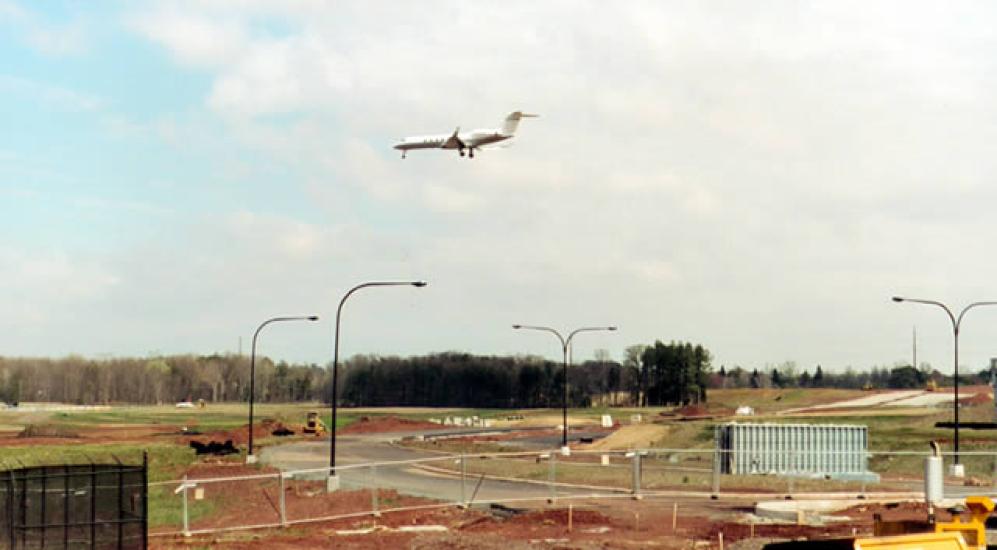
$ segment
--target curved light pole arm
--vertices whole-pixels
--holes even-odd
[[[248,458],[253,456],[253,434],[255,390],[255,356],[257,340],[259,335],[263,328],[270,324],[275,322],[307,320],[308,321],[317,321],[320,317],[314,316],[288,316],[274,317],[267,320],[260,324],[253,334],[251,350],[250,396],[249,403],[248,437],[247,460],[253,460]]]
[[[419,288],[427,286],[426,281],[371,281],[358,284],[345,293],[338,305],[335,324],[334,359],[333,368],[332,393],[330,397],[332,413],[330,430],[330,477],[335,477],[336,439],[335,433],[337,420],[338,370],[338,362],[341,312],[348,298],[356,291],[367,287],[390,286],[413,286]]]
[[[525,329],[549,332],[555,335],[559,340],[562,346],[563,356],[563,389],[562,408],[563,424],[562,447],[567,448],[568,427],[567,416],[568,394],[568,375],[567,371],[568,363],[568,355],[572,338],[578,333],[588,331],[614,331],[618,328],[614,326],[604,327],[584,327],[576,329],[569,333],[568,337],[564,338],[557,330],[549,327],[513,324],[513,329]]]
[[[944,304],[938,301],[921,299],[900,297],[895,296],[891,299],[895,302],[911,302],[937,306],[944,310],[950,319],[954,331],[958,331],[959,322],[948,307]],[[973,306],[972,304],[962,311],[959,317],[959,321],[966,310]]]
[[[521,329],[541,331],[552,333],[557,337],[561,344],[562,350],[566,352],[568,345],[568,341],[556,330],[550,327],[527,325],[521,325],[517,324],[512,326],[515,329]]]
[[[581,332],[602,331],[616,331],[618,327],[614,326],[609,326],[605,327],[585,327],[576,329],[570,333],[566,340],[566,346],[570,346],[571,341],[576,334]]]
[[[955,322],[956,326],[960,326],[962,321],[963,317],[970,309],[982,306],[990,306],[997,305],[997,301],[982,301],[980,302],[975,302],[968,305],[961,311],[956,321]]]
[[[937,306],[943,309],[948,315],[952,325],[954,340],[954,346],[953,350],[954,356],[953,377],[954,399],[954,463],[958,465],[960,461],[959,454],[960,443],[959,435],[959,337],[962,320],[967,312],[975,307],[997,305],[996,301],[984,301],[971,303],[962,309],[957,318],[945,304],[932,300],[897,297],[892,298],[894,302],[902,302],[906,301]]]

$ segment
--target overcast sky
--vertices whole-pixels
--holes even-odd
[[[235,352],[264,318],[279,314],[319,314],[321,323],[268,327],[259,351],[279,359],[325,363],[331,359],[336,304],[350,286],[368,279],[427,279],[429,287],[376,289],[353,295],[344,312],[342,353],[411,354],[453,350],[484,354],[561,354],[551,335],[512,331],[512,323],[576,326],[618,324],[619,333],[579,335],[574,358],[583,360],[602,347],[619,359],[627,345],[674,339],[703,343],[719,364],[757,367],[793,359],[801,368],[887,365],[910,359],[912,327],[918,327],[920,359],[951,371],[951,329],[943,310],[889,301],[894,294],[943,300],[958,308],[974,300],[997,300],[997,153],[997,5],[990,2],[434,2],[219,1],[34,3],[0,0],[0,356],[36,356]],[[404,162],[390,146],[401,136],[499,125],[513,109],[541,114],[523,122],[514,146],[462,160],[454,151],[415,151]],[[962,334],[962,364],[976,371],[997,355],[997,308],[969,312]]]

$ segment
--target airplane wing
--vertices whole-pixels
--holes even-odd
[[[459,129],[461,128],[457,127],[454,132],[441,146],[441,148],[446,149],[463,149],[468,146],[458,137]]]

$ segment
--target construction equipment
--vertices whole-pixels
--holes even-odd
[[[965,508],[953,509],[953,518],[950,522],[918,521],[905,520],[883,522],[877,516],[872,537],[795,541],[765,545],[764,550],[986,550],[985,529],[986,520],[994,509],[994,503],[990,498],[983,496],[969,496],[965,502]],[[963,523],[960,514],[962,510],[969,510],[970,520]]]
[[[307,418],[306,423],[302,430],[303,433],[309,434],[313,434],[317,436],[324,434],[328,431],[326,426],[319,417],[319,413],[316,411],[309,411],[307,414]]]

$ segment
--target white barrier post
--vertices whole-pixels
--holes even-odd
[[[461,507],[465,508],[467,507],[466,490],[466,455],[462,452],[460,456],[461,480]]]
[[[183,526],[183,537],[191,537],[189,525],[188,502],[188,483],[187,476],[185,473],[182,483],[182,504]]]
[[[633,498],[638,500],[641,499],[641,489],[642,481],[641,477],[642,473],[641,454],[640,450],[635,450],[632,454],[632,494]]]
[[[286,500],[285,480],[285,476],[283,472],[277,474],[278,478],[279,500],[280,523],[282,527],[287,527]]]
[[[549,455],[549,481],[551,493],[549,501],[552,504],[556,503],[557,496],[556,483],[556,453],[552,451]]]
[[[716,449],[714,452],[712,479],[712,489],[710,498],[714,500],[719,499],[720,489],[721,463],[723,450]]]
[[[381,515],[379,509],[379,498],[376,474],[376,464],[371,464],[369,473],[371,490],[372,508],[374,517],[380,517]]]

